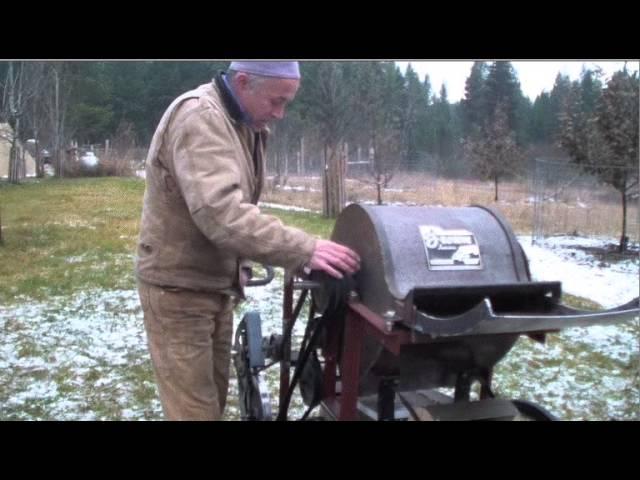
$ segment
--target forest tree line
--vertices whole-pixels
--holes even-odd
[[[344,173],[347,162],[367,164],[372,180],[382,189],[397,170],[418,170],[455,177],[471,175],[493,181],[497,200],[499,181],[523,174],[533,158],[563,156],[619,190],[625,209],[627,196],[637,189],[638,147],[638,75],[623,69],[606,80],[600,71],[585,69],[576,81],[559,73],[550,92],[541,92],[533,101],[524,95],[516,72],[509,61],[474,62],[466,81],[464,99],[450,103],[445,85],[436,90],[427,75],[422,81],[410,64],[404,72],[391,61],[301,61],[302,84],[296,100],[289,106],[286,118],[273,126],[270,150],[271,170],[285,175],[289,172],[322,171],[326,177],[325,214],[334,217],[344,203]],[[45,148],[53,154],[57,174],[63,174],[64,150],[72,139],[82,145],[99,144],[126,131],[139,146],[146,147],[163,112],[176,96],[205,82],[228,67],[228,62],[151,61],[0,61],[0,121],[11,124],[16,140],[36,139],[36,150]],[[9,181],[20,181],[14,174]]]

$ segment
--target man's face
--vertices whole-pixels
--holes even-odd
[[[256,131],[265,127],[270,121],[283,119],[285,113],[285,108],[294,98],[300,86],[300,79],[285,79],[265,77],[251,78],[242,72],[238,72],[234,80],[235,92],[243,108],[249,115],[253,121],[252,126]]]

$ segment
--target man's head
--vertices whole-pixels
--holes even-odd
[[[229,79],[235,94],[243,109],[250,117],[253,129],[258,130],[264,128],[268,122],[284,117],[286,107],[294,98],[300,85],[300,76],[298,62],[257,62],[248,61],[244,62],[232,62],[229,68]]]

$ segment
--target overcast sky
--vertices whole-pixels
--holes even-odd
[[[583,65],[593,69],[599,65],[604,71],[604,81],[610,77],[612,73],[623,68],[624,62],[614,61],[532,61],[513,61],[512,64],[517,73],[523,93],[533,101],[543,91],[551,91],[558,72],[569,76],[572,81],[579,78]],[[439,93],[443,81],[446,85],[449,101],[453,103],[464,97],[465,82],[470,73],[473,61],[425,61],[395,62],[404,73],[409,62],[423,81],[425,74],[429,75],[433,92]],[[638,71],[639,61],[628,62],[627,67],[630,71]]]

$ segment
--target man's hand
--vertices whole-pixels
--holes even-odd
[[[360,256],[350,248],[328,240],[317,239],[313,254],[307,266],[313,270],[321,270],[336,278],[341,279],[344,272],[352,274],[360,269]]]

